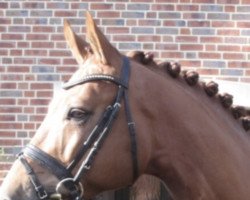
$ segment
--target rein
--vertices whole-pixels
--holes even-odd
[[[61,189],[66,188],[69,192],[71,199],[78,200],[83,200],[84,189],[80,181],[91,168],[95,157],[97,153],[101,148],[103,143],[109,134],[116,117],[120,109],[122,99],[124,99],[125,115],[126,115],[127,123],[131,141],[131,152],[133,168],[133,176],[135,180],[138,176],[137,144],[136,142],[135,127],[130,110],[128,96],[128,86],[130,74],[130,65],[128,57],[124,57],[120,79],[111,75],[99,74],[89,75],[77,81],[67,83],[62,87],[66,90],[85,83],[95,81],[108,81],[118,85],[118,91],[113,103],[107,107],[98,122],[89,135],[87,139],[80,148],[72,162],[66,167],[62,163],[32,144],[27,145],[18,156],[18,158],[23,165],[36,192],[37,196],[40,200],[61,199]],[[56,187],[56,198],[49,195],[42,184],[40,182],[34,171],[26,159],[27,157],[38,162],[41,166],[46,168],[60,180]],[[86,155],[75,175],[72,175],[72,171],[80,162],[85,155]]]

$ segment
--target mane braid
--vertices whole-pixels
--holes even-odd
[[[234,118],[240,121],[245,131],[250,131],[250,109],[242,106],[233,106],[233,96],[227,93],[218,94],[219,89],[217,83],[213,81],[207,82],[207,83],[199,81],[199,74],[195,71],[187,71],[185,70],[181,71],[181,65],[176,62],[170,62],[166,61],[157,63],[154,59],[153,53],[146,53],[142,51],[131,51],[127,53],[128,57],[148,68],[155,72],[160,72],[165,74],[169,74],[171,77],[176,78],[181,76],[189,86],[194,86],[198,84],[200,85],[208,96],[209,97],[213,97],[218,98],[224,108],[230,110]]]

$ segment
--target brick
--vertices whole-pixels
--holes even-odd
[[[166,59],[179,59],[184,58],[184,53],[182,52],[171,52],[167,51],[169,52],[162,51],[160,52],[161,58]]]
[[[59,81],[60,80],[59,75],[48,74],[44,74],[42,75],[38,75],[37,78],[38,81],[47,81],[45,82],[50,81]]]
[[[35,122],[42,122],[43,121],[45,116],[43,115],[31,115],[29,120]]]
[[[114,34],[114,37],[119,35],[116,34],[125,34],[123,33],[127,34],[126,33],[128,34],[129,32],[129,28],[125,27],[107,27],[107,34]],[[126,35],[129,36],[131,35]]]
[[[9,32],[14,32],[14,33],[18,32],[23,33],[27,33],[31,32],[31,27],[29,26],[9,26],[8,28]]]
[[[250,50],[250,46],[243,46],[242,49],[243,52],[249,52]]]
[[[221,59],[221,54],[220,53],[206,52],[200,52],[199,54],[199,58],[204,59]]]
[[[120,12],[114,11],[99,11],[97,17],[100,18],[120,18]]]
[[[217,0],[217,3],[220,4],[239,4],[240,0]]]
[[[21,113],[22,112],[22,108],[18,107],[10,107],[6,106],[4,107],[0,107],[0,113]]]
[[[240,35],[245,36],[249,36],[250,34],[250,30],[241,30],[241,31]]]
[[[204,19],[202,20],[206,19],[206,17],[205,13],[184,13],[183,16],[184,19]]]
[[[16,89],[17,88],[17,84],[16,83],[8,82],[3,82],[1,83],[0,84],[0,88],[3,89]]]
[[[117,35],[113,36],[113,41],[117,41],[130,42],[128,41],[132,42],[136,40],[136,37],[133,35]],[[137,40],[140,41],[141,41],[141,39]],[[143,41],[145,41],[144,39]]]
[[[176,37],[175,41],[179,43],[197,43],[198,41],[198,37],[194,36],[176,36]]]
[[[48,112],[48,107],[37,107],[36,110],[36,114],[43,114]],[[53,95],[52,93],[51,96]]]
[[[41,9],[45,8],[45,6],[44,2],[23,2],[22,6],[24,7],[22,8],[29,9]]]
[[[53,48],[54,46],[53,42],[32,42],[31,45],[32,48]]]
[[[180,63],[182,67],[201,67],[201,61],[195,60],[181,60]]]
[[[24,97],[26,98],[30,97],[34,97],[35,95],[36,94],[32,91],[24,91]]]
[[[28,17],[28,10],[14,10],[8,9],[10,10],[6,10],[6,16],[9,17]]]
[[[239,37],[225,37],[225,43],[241,44],[247,44],[247,38]]]
[[[3,49],[8,48],[14,48],[15,47],[15,43],[13,42],[1,42],[0,40],[0,48],[5,48]]]
[[[242,4],[250,4],[249,0],[242,0]]]
[[[180,34],[183,35],[191,35],[191,29],[189,28],[181,28],[180,30]]]
[[[47,25],[48,23],[48,18],[44,18],[38,17],[40,18],[29,18],[25,19],[25,24],[30,25],[37,25],[35,26],[42,25]]]
[[[31,64],[35,63],[35,58],[14,58],[14,64]]]
[[[181,19],[181,14],[178,12],[163,12],[161,13],[160,11],[159,16],[159,18],[162,19]]]
[[[213,5],[201,5],[201,10],[200,8],[201,11],[210,12],[223,12],[223,6],[221,5],[215,4]]]
[[[215,29],[205,28],[195,28],[192,30],[192,34],[195,35],[215,35]]]
[[[231,68],[250,68],[250,62],[242,61],[231,61],[229,62],[228,63],[228,67]]]
[[[237,27],[240,28],[249,28],[250,26],[250,22],[237,22]]]
[[[215,2],[215,0],[193,0],[193,3],[201,3],[210,4],[214,4]]]
[[[20,89],[25,90],[23,89],[28,89],[29,87],[28,88],[29,84],[26,82],[21,83],[23,82],[16,84],[19,86],[16,88]]]
[[[151,35],[145,35],[143,36],[138,36],[138,41],[141,42],[152,42],[157,43],[155,42],[160,42],[161,38],[160,36],[155,35],[149,36]]]
[[[228,29],[220,29],[222,30],[218,30],[217,33],[219,35],[228,36],[232,35],[230,36],[239,36],[240,34],[240,30]]]
[[[250,14],[233,14],[232,17],[233,20],[250,20]]]
[[[12,90],[3,90],[1,91],[0,92],[0,97],[14,97],[12,98],[18,97],[22,97],[22,91]]]
[[[54,72],[54,67],[50,66],[43,66],[37,65],[39,66],[32,66],[32,72],[35,73],[50,73]]]
[[[222,20],[229,20],[230,18],[230,14],[226,13],[208,13],[207,18],[213,20],[219,20],[217,19]]]
[[[71,9],[76,9],[85,10],[89,10],[89,4],[84,2],[80,2],[82,3],[71,3]]]
[[[226,66],[226,62],[224,61],[214,61],[204,60],[203,63],[203,67],[210,68],[225,68]]]
[[[8,8],[8,3],[6,2],[0,2],[0,6],[3,10],[4,9]]]
[[[46,99],[42,99],[41,98],[37,99],[31,99],[30,101],[30,105],[34,106],[35,105],[39,105],[37,106],[44,105],[48,105],[48,104],[50,100]]]
[[[113,26],[124,26],[125,24],[125,20],[123,19],[103,19],[102,21],[102,25],[108,26],[106,25]]]
[[[221,75],[232,76],[242,76],[243,74],[243,70],[235,69],[221,69]]]
[[[235,27],[235,22],[233,21],[212,21],[212,27],[220,27],[218,28],[227,27],[227,28],[230,27]]]
[[[78,68],[79,67],[69,67],[61,66],[57,66],[56,68],[56,72],[61,73],[68,73],[66,74],[70,73],[74,73]],[[74,62],[76,62],[75,60]]]
[[[67,2],[50,2],[46,4],[47,6],[47,8],[52,9],[60,9],[58,10],[63,9],[69,9],[69,3]]]
[[[15,119],[15,115],[0,115],[0,121],[7,121],[5,122],[11,121],[15,121],[16,117]]]
[[[63,65],[77,65],[77,64],[76,60],[72,58],[67,58],[69,59],[63,59]]]
[[[25,106],[23,105],[27,106],[29,102],[29,100],[27,99],[18,99],[17,104],[18,105],[20,105]]]
[[[139,20],[138,22],[139,26],[160,26],[161,24],[162,23],[158,20],[152,20],[148,19],[146,20]]]
[[[226,13],[227,12],[232,12],[232,13],[236,11],[236,7],[232,5],[226,5],[224,9]]]
[[[51,99],[53,96],[53,92],[51,91],[37,91],[37,95],[36,96],[40,98],[43,97],[43,98],[47,98]],[[46,113],[48,112],[43,112]]]
[[[49,57],[67,57],[71,56],[71,53],[69,51],[65,50],[66,51],[58,50],[51,50],[49,53]]]
[[[181,44],[180,46],[180,50],[183,51],[202,51],[204,47],[202,46],[204,45],[196,44]]]
[[[114,8],[114,4],[108,3],[101,3],[103,4],[97,3],[94,3],[90,4],[91,11],[92,10],[109,10]]]
[[[30,43],[28,42],[17,42],[17,47],[20,48],[29,48],[30,47]]]
[[[77,13],[78,12],[73,11],[69,11],[65,10],[61,11],[56,10],[54,13],[54,16],[57,17],[76,17]]]
[[[20,123],[16,123],[12,122],[10,123],[4,122],[6,123],[0,123],[0,129],[11,129],[9,130],[16,129],[21,129],[22,128],[22,124]],[[12,141],[15,141],[12,139],[10,140],[8,140],[8,142],[6,140],[6,144]],[[1,143],[2,140],[0,139],[0,145],[4,145],[5,144]]]
[[[12,56],[16,56],[14,57],[18,56],[22,56],[23,54],[22,50],[15,49],[11,49],[9,55]]]
[[[217,69],[204,68],[200,68],[198,69],[197,70],[197,71],[199,74],[212,76],[219,75],[219,70]]]
[[[30,68],[27,66],[9,66],[7,70],[9,72],[14,72],[18,73],[19,72],[26,73],[30,71]]]
[[[223,42],[223,38],[221,37],[214,37],[206,36],[202,36],[201,38],[200,36],[200,41],[203,43],[222,43]]]
[[[16,104],[16,100],[12,98],[3,98],[5,99],[0,98],[0,105],[15,105]]]
[[[0,18],[0,23],[1,25],[6,24],[11,24],[11,19],[4,18]]]
[[[167,26],[180,27],[186,26],[186,21],[184,20],[164,20],[163,22],[163,26]]]
[[[144,12],[123,12],[121,17],[124,18],[136,18],[134,19],[140,18],[144,18],[145,14]]]
[[[189,19],[188,23],[188,27],[210,27],[210,23],[211,25],[210,21],[190,21]]]
[[[131,32],[133,34],[153,34],[154,33],[154,29],[150,27],[132,27]]]
[[[3,139],[5,140],[0,140],[0,146],[15,146],[19,145],[19,147],[22,143],[21,140],[17,139]],[[16,159],[14,158],[13,158],[14,160]],[[1,123],[0,126],[1,128]],[[15,127],[14,125],[13,127]]]
[[[169,11],[174,11],[174,5],[172,4],[153,4],[151,7],[152,10],[162,11],[166,11],[164,12]]]
[[[48,90],[53,89],[53,85],[49,83],[31,83],[30,88],[30,89],[37,90],[45,90],[43,89]]]
[[[250,83],[250,78],[240,78],[240,82]]]
[[[125,50],[129,49],[132,50],[136,50],[141,49],[141,43],[137,43],[133,42],[134,43],[119,43],[119,49]]]
[[[175,10],[180,11],[198,11],[199,10],[199,6],[197,5],[188,4],[185,4],[181,5],[177,5],[177,9]]]
[[[30,50],[25,50],[24,53],[25,56],[31,56],[42,57],[46,57],[48,55],[47,50],[41,49],[36,50],[38,49],[32,49]]]
[[[218,51],[231,51],[240,52],[241,48],[240,46],[234,45],[218,45]]]
[[[41,58],[39,59],[38,60],[38,64],[41,65],[46,65],[44,64],[49,65],[56,65],[60,64],[60,59],[58,58],[53,59],[55,58]]]
[[[174,35],[178,34],[178,29],[176,28],[156,28],[156,34],[163,34],[170,35]]]
[[[49,39],[49,35],[45,34],[36,33],[38,34],[30,33],[32,34],[27,34],[26,37],[27,40],[48,40]]]
[[[245,54],[239,53],[234,53],[236,52],[232,53],[224,53],[223,55],[223,59],[236,60],[245,60],[246,58]]]
[[[40,26],[34,26],[33,28],[33,32],[35,32],[48,33],[55,32],[55,27],[49,26],[44,26],[38,25]]]
[[[178,49],[178,45],[176,44],[167,44],[157,43],[155,47],[156,50],[162,50],[177,51]]]

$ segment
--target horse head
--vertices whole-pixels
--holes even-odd
[[[131,184],[138,175],[140,170],[137,164],[134,123],[131,114],[130,107],[134,107],[133,100],[128,95],[128,89],[131,84],[130,77],[130,62],[128,58],[121,55],[108,41],[96,25],[89,13],[86,14],[86,25],[87,31],[86,36],[87,42],[75,34],[67,21],[64,22],[64,35],[73,55],[79,64],[79,68],[66,84],[58,96],[54,98],[50,104],[48,113],[30,143],[19,155],[2,186],[2,191],[10,200],[22,200],[51,199],[59,197],[63,199],[75,199],[88,198],[104,190],[112,189]]]

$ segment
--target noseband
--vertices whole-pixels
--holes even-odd
[[[128,86],[130,74],[130,64],[128,58],[124,56],[120,79],[111,75],[99,74],[89,75],[79,80],[72,82],[68,82],[62,87],[67,90],[78,85],[94,81],[108,81],[118,85],[118,91],[113,103],[107,107],[98,122],[89,135],[87,139],[80,148],[72,162],[66,167],[59,161],[35,146],[30,144],[25,147],[22,152],[18,155],[18,159],[20,160],[29,176],[32,185],[33,185],[39,199],[42,200],[48,200],[52,198],[48,193],[40,182],[34,171],[26,159],[27,157],[38,162],[41,166],[46,168],[60,180],[56,187],[56,191],[60,196],[62,188],[65,188],[69,191],[70,199],[75,200],[83,200],[83,188],[80,181],[91,168],[92,164],[97,153],[100,149],[105,139],[111,130],[113,124],[121,106],[122,99],[124,99],[124,105],[128,128],[131,140],[131,151],[133,167],[133,175],[134,179],[138,177],[138,172],[137,149],[135,131],[135,123],[133,122],[129,106],[128,97]],[[84,155],[85,157],[75,175],[72,174],[73,169],[79,164]]]

